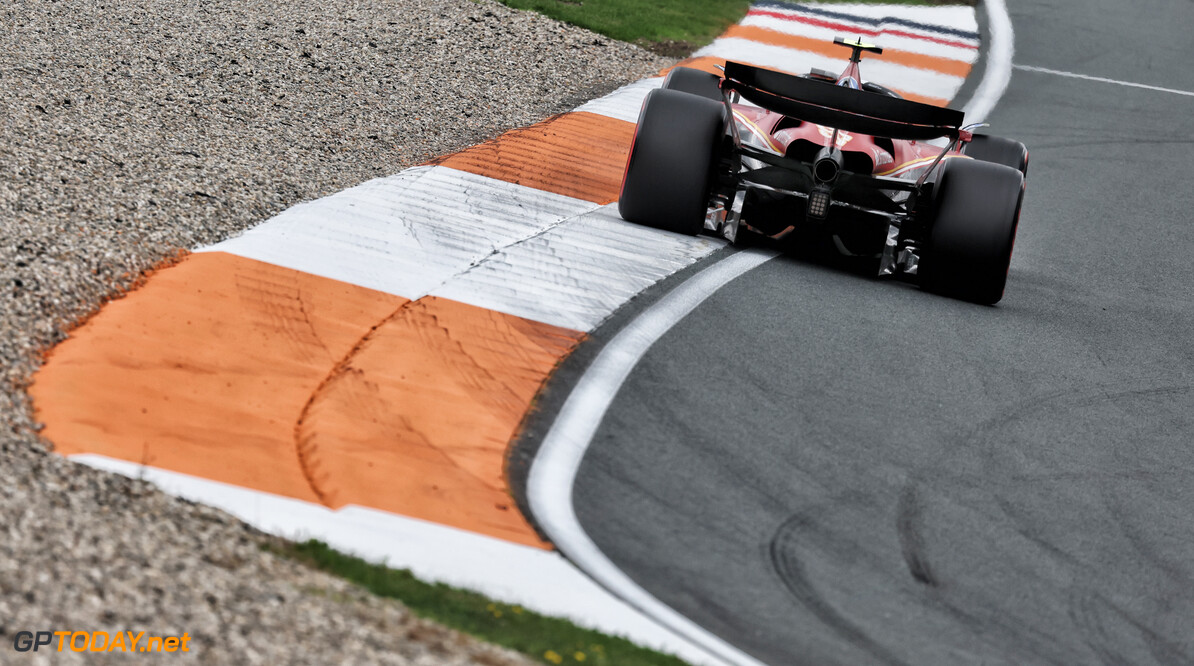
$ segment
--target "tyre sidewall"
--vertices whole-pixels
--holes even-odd
[[[720,146],[725,132],[727,113],[723,104],[695,95],[674,90],[659,89],[648,94],[641,112],[630,152],[619,198],[619,213],[628,221],[690,235],[697,235],[703,227]]]
[[[1010,166],[955,157],[945,163],[937,179],[934,192],[935,208],[934,219],[924,246],[919,273],[922,285],[929,290],[980,303],[993,304],[1002,298],[1015,237],[1024,190],[1023,174]]]
[[[999,164],[1019,170],[1026,178],[1029,155],[1026,146],[1022,143],[1008,138],[977,134],[965,145],[963,153],[977,160]]]
[[[721,77],[705,71],[686,67],[675,67],[667,75],[662,86],[662,89],[677,90],[720,102],[724,99],[720,88]]]

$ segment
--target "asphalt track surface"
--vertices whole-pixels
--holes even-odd
[[[1021,139],[1032,150],[1029,183],[1006,298],[996,307],[975,306],[789,257],[776,258],[724,287],[659,340],[623,385],[582,463],[574,497],[581,524],[601,549],[642,587],[699,624],[769,664],[1194,663],[1194,219],[1190,164],[1194,153],[1194,97],[1019,70],[990,118],[994,132]],[[1193,92],[1194,4],[1186,0],[1110,1],[1012,0],[1009,8],[1016,31],[1016,63]]]

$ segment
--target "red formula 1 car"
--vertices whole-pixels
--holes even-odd
[[[775,238],[815,236],[827,240],[842,254],[875,258],[879,274],[905,277],[932,291],[990,305],[1002,299],[1024,191],[1029,152],[1023,144],[1008,139],[972,133],[963,123],[963,112],[905,100],[884,87],[861,80],[859,64],[863,52],[882,53],[878,46],[836,39],[835,43],[852,49],[849,63],[840,76],[814,70],[810,75],[795,76],[732,62],[726,64],[723,77],[689,68],[672,69],[661,88],[648,94],[640,114],[619,197],[619,214],[629,221],[685,234],[716,233],[735,243],[749,233]]]

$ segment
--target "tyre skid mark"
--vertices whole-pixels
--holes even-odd
[[[937,586],[939,583],[933,575],[925,554],[926,547],[922,533],[923,506],[915,483],[907,483],[901,493],[897,507],[896,533],[898,535],[904,560],[912,577],[919,582],[928,586]]]
[[[818,533],[814,542],[818,544],[836,543],[839,551],[855,553],[861,550],[854,544],[840,541],[834,534],[822,531],[813,516],[820,512],[816,507],[794,515],[780,525],[770,543],[769,555],[773,569],[789,592],[828,628],[841,636],[851,644],[866,652],[879,663],[895,666],[904,666],[908,663],[871,636],[865,629],[852,621],[840,611],[816,589],[812,578],[808,573],[802,557],[798,553],[799,544],[807,541],[810,533]],[[832,504],[865,502],[865,498],[859,495],[836,498]]]

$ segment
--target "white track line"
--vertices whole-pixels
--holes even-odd
[[[739,650],[666,605],[637,584],[599,549],[581,526],[573,503],[573,486],[582,461],[605,414],[624,381],[655,342],[724,284],[773,258],[776,254],[748,251],[728,255],[697,274],[642,313],[615,336],[580,377],[541,444],[532,465],[527,483],[528,504],[538,525],[566,557],[611,592],[721,661],[742,666],[763,666],[761,662]],[[965,109],[969,121],[980,122],[991,112],[1010,82],[1014,36],[1004,0],[985,0],[990,38],[984,77]]]
[[[705,630],[657,599],[627,576],[595,544],[580,525],[572,500],[572,490],[579,467],[593,436],[619,389],[641,358],[659,338],[726,283],[776,256],[774,252],[747,251],[733,254],[698,273],[638,316],[609,342],[576,384],[542,443],[531,469],[527,485],[528,500],[537,523],[567,557],[606,588],[657,621],[728,663],[761,666],[759,662]]]
[[[1087,75],[1027,65],[1014,65],[1014,69],[1080,79],[1113,84],[1130,87],[1194,97],[1194,92],[1155,86],[1101,77]]]
[[[989,42],[987,46],[986,63],[983,78],[970,101],[963,108],[967,123],[980,123],[985,121],[1005,91],[1010,81],[1014,51],[1014,33],[1004,0],[985,0],[984,7],[986,12]]]

